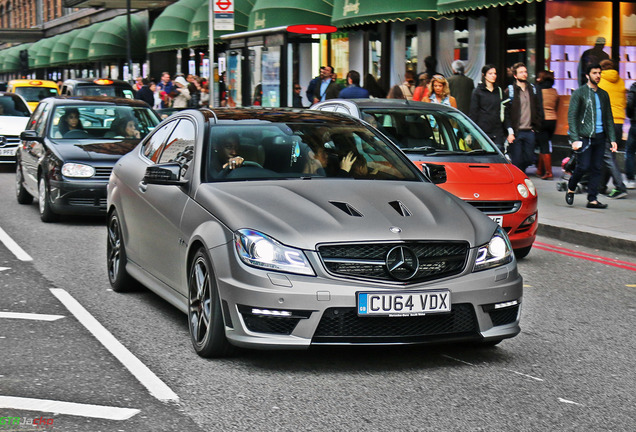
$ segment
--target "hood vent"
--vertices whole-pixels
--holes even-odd
[[[358,217],[363,217],[362,213],[361,213],[352,206],[349,204],[344,202],[328,201],[332,204],[344,212],[351,216]]]
[[[409,210],[404,204],[399,201],[393,201],[388,203],[403,217],[408,217],[412,215],[412,214]]]

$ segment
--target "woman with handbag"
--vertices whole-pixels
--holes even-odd
[[[469,117],[481,128],[503,153],[505,153],[505,143],[507,136],[507,132],[510,122],[504,106],[507,101],[503,99],[503,93],[500,87],[496,85],[497,73],[496,67],[491,64],[487,64],[482,69],[482,80],[472,93]]]

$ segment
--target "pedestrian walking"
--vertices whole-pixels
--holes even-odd
[[[434,75],[431,79],[428,85],[428,96],[423,99],[424,102],[435,103],[441,104],[457,108],[457,104],[455,98],[451,96],[448,81],[441,75]]]
[[[506,131],[510,124],[508,113],[503,104],[503,91],[496,85],[497,75],[497,71],[495,66],[490,63],[482,67],[482,82],[478,84],[472,94],[470,106],[470,112],[469,116],[484,132],[502,152],[505,152]]]
[[[175,83],[177,95],[173,98],[173,102],[172,106],[175,108],[188,108],[188,101],[192,98],[188,89],[188,84],[186,80],[183,76],[179,76],[175,79]]]
[[[603,37],[597,37],[594,47],[583,52],[580,59],[578,67],[579,85],[584,86],[587,82],[587,80],[585,72],[590,65],[595,64],[600,64],[601,61],[610,58],[608,54],[603,49],[607,40]]]
[[[614,124],[617,145],[619,150],[622,149],[622,137],[627,101],[625,84],[615,67],[614,63],[611,59],[607,59],[600,62],[601,70],[601,79],[598,86],[607,92],[609,96]],[[610,176],[615,187],[608,193],[608,197],[612,199],[618,199],[627,197],[626,185],[623,181],[621,170],[620,172],[616,158],[616,153],[611,151],[608,144],[606,145],[602,172],[599,190],[606,191]]]
[[[347,82],[347,87],[341,90],[338,97],[341,98],[356,99],[365,98],[369,98],[369,91],[360,87],[360,73],[354,70],[350,70],[347,74],[346,78]]]
[[[535,86],[527,81],[528,73],[526,65],[519,61],[512,66],[512,71],[515,82],[507,87],[504,93],[507,99],[506,108],[509,112],[510,122],[508,129],[508,150],[512,163],[525,173],[526,168],[534,164],[535,133],[540,127],[542,114]]]
[[[630,127],[627,140],[625,152],[625,174],[627,179],[625,183],[628,189],[635,189],[636,187],[635,175],[636,167],[636,82],[630,86],[627,97],[626,113],[630,120]]]
[[[607,139],[611,144],[611,151],[615,152],[617,148],[614,125],[609,97],[606,91],[598,87],[601,76],[601,69],[599,64],[592,64],[586,69],[587,84],[580,87],[572,93],[568,113],[568,133],[572,148],[577,154],[577,162],[573,173],[569,180],[565,198],[567,205],[573,205],[575,191],[578,183],[585,173],[589,173],[587,188],[587,208],[605,209],[607,205],[600,202],[597,198],[599,179]]]
[[[293,86],[294,91],[293,92],[293,97],[292,106],[296,108],[305,108],[303,103],[302,100],[301,91],[302,89],[299,83],[294,83]]]
[[[536,81],[542,104],[543,116],[536,138],[539,148],[539,154],[536,175],[545,180],[551,180],[553,177],[551,152],[552,154],[552,146],[551,141],[555,131],[556,127],[559,98],[557,90],[553,88],[554,82],[554,72],[542,69],[537,76]]]
[[[464,75],[465,67],[464,62],[460,60],[456,60],[452,62],[451,67],[453,71],[453,75],[447,79],[450,90],[450,95],[456,99],[458,109],[468,115],[470,111],[470,102],[473,91],[475,87],[474,81],[470,78]]]
[[[313,102],[315,89],[318,84],[319,86],[319,84],[321,80],[321,74],[323,70],[326,67],[322,66],[321,65],[319,74],[311,80],[308,85],[306,91],[306,95],[307,99],[310,103],[311,104]]]
[[[415,87],[415,73],[408,69],[405,73],[405,79],[403,83],[399,85],[401,91],[405,99],[409,100],[413,100],[414,93]]]
[[[370,98],[384,98],[387,96],[387,92],[380,86],[375,78],[372,74],[368,73],[365,78],[363,88],[367,90],[370,94]]]
[[[170,107],[171,103],[171,95],[175,89],[173,82],[171,81],[171,77],[169,72],[163,72],[161,77],[161,81],[157,85],[157,90],[160,94],[162,101],[161,108],[166,108]]]
[[[135,96],[136,99],[141,100],[147,103],[151,107],[155,105],[154,95],[156,88],[156,84],[153,82],[150,83],[144,78],[142,87],[138,90]]]
[[[315,86],[313,101],[315,103],[326,100],[338,98],[340,92],[340,88],[336,82],[335,69],[331,66],[327,66],[321,69],[320,74],[321,80],[319,84]]]
[[[415,101],[423,101],[428,95],[428,85],[430,81],[431,77],[427,72],[423,72],[418,75],[418,82],[414,92],[413,99]]]

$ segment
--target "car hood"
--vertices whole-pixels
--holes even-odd
[[[18,116],[0,116],[0,135],[7,136],[19,136],[21,132],[25,130],[28,123],[29,119],[28,117]]]
[[[87,140],[62,140],[53,142],[57,144],[54,148],[62,155],[65,160],[112,160],[116,160],[133,150],[137,145],[140,140],[111,140],[107,141]]]
[[[465,240],[472,246],[483,244],[490,240],[496,225],[475,209],[430,183],[323,179],[299,180],[217,183],[201,185],[195,195],[196,201],[218,218],[233,231],[242,228],[255,229],[271,236],[285,244],[306,249],[314,249],[316,244],[335,242],[421,240]],[[399,232],[391,231],[392,226],[400,228]]]

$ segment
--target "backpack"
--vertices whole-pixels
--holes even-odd
[[[512,101],[514,96],[514,91],[513,84],[510,84],[508,87],[508,91],[509,101]],[[533,95],[537,95],[536,89],[534,85],[535,84],[530,83],[529,84],[531,87]]]

